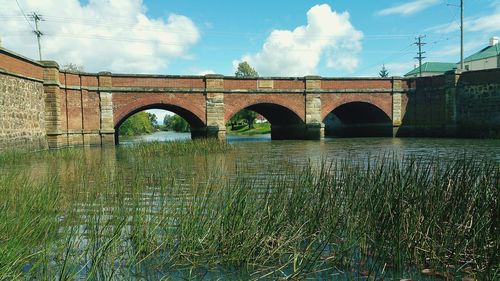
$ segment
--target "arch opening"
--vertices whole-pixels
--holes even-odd
[[[186,131],[182,129],[187,127],[187,131],[190,132],[190,138],[192,139],[200,137],[204,137],[206,133],[205,126],[204,122],[200,118],[190,111],[178,106],[166,104],[150,104],[152,105],[143,106],[135,109],[131,111],[122,117],[116,122],[115,128],[115,143],[119,145],[120,133],[120,129],[123,124],[132,117],[140,113],[149,111],[154,110],[162,110],[166,111],[166,116],[176,117],[174,118],[177,123],[184,123],[180,126],[176,126],[176,128],[170,128],[170,130],[179,129],[182,131]],[[169,128],[166,128],[164,122],[167,118],[162,117],[157,120],[158,125],[154,130],[166,130]],[[123,128],[121,131],[123,132]]]
[[[251,111],[256,113],[256,116],[262,116],[268,124],[270,129],[271,139],[275,140],[294,139],[299,139],[303,138],[305,125],[301,118],[294,112],[286,107],[277,104],[269,103],[258,103],[246,107],[241,110]],[[237,115],[242,111],[239,111],[229,118],[228,121],[232,119],[232,117]]]
[[[332,111],[324,118],[323,122],[325,125],[325,136],[332,137],[392,137],[392,120],[383,110],[372,104],[365,102],[350,102],[339,106]]]

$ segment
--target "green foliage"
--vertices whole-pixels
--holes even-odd
[[[189,132],[190,130],[190,126],[188,122],[184,119],[178,115],[174,114],[176,115],[166,115],[164,119],[164,123],[165,127],[167,130],[171,130],[177,132]]]
[[[254,126],[254,122],[257,116],[257,113],[253,111],[245,109],[243,109],[237,113],[230,119],[229,124],[231,126],[231,130],[235,130],[234,129],[235,126],[243,121],[247,124],[249,128],[253,128]]]
[[[254,128],[249,128],[246,124],[234,126],[233,128],[229,128],[227,129],[227,133],[231,135],[250,135],[267,134],[271,133],[271,127],[269,122],[264,122],[266,123],[258,123],[254,124]]]
[[[237,72],[236,70],[235,75],[237,77],[258,77],[259,75],[256,70],[249,65],[249,64],[245,61],[238,64]]]
[[[123,122],[119,129],[119,135],[124,136],[130,136],[153,133],[154,129],[154,124],[157,124],[155,115],[147,112],[140,112],[133,115]]]
[[[383,65],[379,73],[379,76],[383,78],[385,78],[389,76],[389,72],[388,71],[385,67],[385,65]]]

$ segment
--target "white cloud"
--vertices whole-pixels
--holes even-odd
[[[201,75],[212,74],[216,74],[216,72],[212,70],[208,69],[206,70],[202,70],[197,72],[195,75]]]
[[[299,76],[315,74],[322,58],[326,59],[325,67],[353,71],[359,64],[358,56],[361,49],[362,32],[355,29],[350,22],[348,12],[338,13],[332,10],[328,4],[313,6],[307,13],[307,25],[296,27],[293,31],[287,30],[273,30],[258,53],[244,55],[238,60],[232,62],[235,69],[239,62],[246,61],[251,65],[262,75],[282,75]]]
[[[160,18],[148,18],[143,0],[90,0],[85,6],[77,0],[68,0],[64,1],[56,0],[18,0],[25,13],[37,12],[43,16],[45,20],[40,23],[41,30],[46,35],[42,37],[42,46],[43,60],[55,60],[61,64],[72,63],[83,65],[86,71],[102,71],[144,73],[151,72],[158,72],[166,68],[174,58],[189,58],[189,48],[198,42],[200,36],[198,28],[188,17],[171,13],[166,19]],[[9,13],[0,26],[0,34],[3,46],[29,57],[38,58],[38,50],[35,39],[27,22],[23,19],[15,1],[7,0],[0,0],[3,14]]]
[[[490,5],[492,12],[488,14],[479,16],[469,17],[464,19],[464,30],[471,32],[478,32],[487,34],[491,34],[500,31],[500,1],[493,1]],[[453,22],[437,25],[427,29],[427,31],[444,34],[459,31],[460,27],[460,23],[457,21],[453,21]]]
[[[426,9],[431,6],[438,4],[442,0],[416,0],[388,8],[381,10],[377,12],[377,15],[382,16],[384,16],[396,14],[407,16],[408,15],[414,14],[421,11]]]

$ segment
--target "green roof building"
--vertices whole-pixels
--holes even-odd
[[[492,37],[489,41],[489,45],[481,50],[469,56],[464,59],[464,66],[465,70],[478,70],[496,68],[500,68],[500,46],[498,37]],[[457,68],[460,67],[460,62],[457,63]]]
[[[456,64],[454,63],[438,62],[427,62],[423,64],[422,65],[422,77],[427,76],[432,76],[439,75],[456,68]],[[419,77],[420,73],[420,69],[421,68],[417,67],[412,70],[404,75],[404,77]]]

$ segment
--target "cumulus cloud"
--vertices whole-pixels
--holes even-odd
[[[189,48],[198,42],[200,35],[199,30],[192,20],[183,15],[171,14],[165,18],[149,18],[146,14],[146,8],[142,0],[90,0],[87,4],[83,4],[76,0],[68,0],[64,1],[56,0],[17,0],[25,13],[37,12],[43,16],[44,20],[40,23],[41,31],[45,34],[42,38],[43,60],[55,60],[61,64],[72,63],[79,65],[83,65],[86,71],[102,71],[143,73],[158,72],[166,68],[174,58],[189,58]],[[38,49],[31,28],[23,17],[15,1],[7,0],[0,0],[2,20],[0,27],[0,34],[3,46],[32,58],[38,58]]]
[[[355,29],[350,22],[348,12],[338,13],[332,10],[328,4],[313,6],[307,13],[307,25],[297,27],[293,30],[275,30],[270,33],[260,51],[256,53],[243,55],[239,60],[232,61],[235,70],[239,62],[246,61],[262,75],[282,75],[299,76],[316,74],[318,65],[325,58],[325,67],[353,71],[359,64],[358,56],[361,49],[362,32]]]
[[[404,16],[414,14],[421,11],[426,9],[441,2],[441,0],[415,0],[402,4],[398,5],[378,11],[376,15],[384,16],[391,15],[395,14],[404,15]]]

